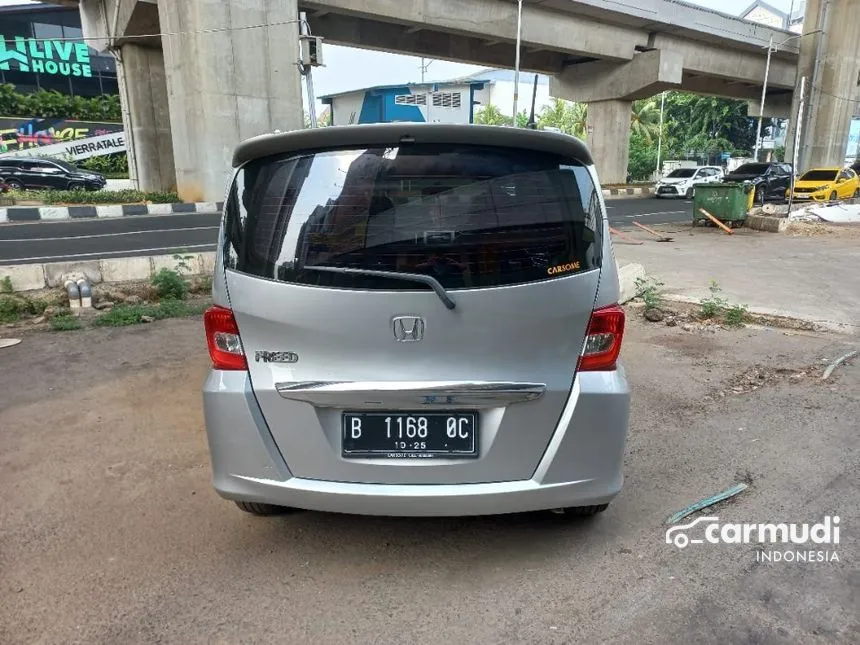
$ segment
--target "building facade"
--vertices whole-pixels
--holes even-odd
[[[30,94],[43,90],[57,92],[67,97],[89,98],[119,94],[114,56],[102,54],[88,47],[83,38],[79,11],[74,8],[41,3],[0,7],[0,85],[12,85],[15,93]],[[90,115],[89,120],[74,119],[72,114],[43,117],[35,113],[19,114],[14,101],[0,106],[0,155],[53,154],[74,158],[82,156],[68,153],[67,143],[97,138],[97,143],[106,138],[114,142],[122,139],[123,123],[110,121],[109,116]],[[124,144],[119,148],[97,152],[103,154],[124,150]]]
[[[486,102],[487,83],[481,79],[432,83],[378,86],[324,96],[320,99],[331,110],[331,121],[333,125],[345,125],[371,123],[406,122],[449,123],[474,123],[475,109]]]
[[[487,69],[466,77],[429,83],[377,86],[323,96],[319,98],[331,111],[332,125],[343,125],[405,121],[435,123],[474,123],[476,114],[482,109],[492,105],[507,117],[512,114],[515,82],[513,71]],[[534,91],[535,74],[520,74],[519,103],[518,111],[529,111],[534,93],[536,114],[550,102],[548,77],[539,74],[536,95]]]
[[[66,95],[88,97],[119,93],[115,62],[111,55],[101,54],[86,46],[82,33],[80,13],[76,8],[59,6],[43,3],[34,5],[17,5],[0,7],[0,83],[14,85],[18,92],[28,93],[40,90],[54,90]]]

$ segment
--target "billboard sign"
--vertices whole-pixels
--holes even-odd
[[[17,71],[54,75],[78,77],[92,77],[92,71],[89,50],[85,43],[62,40],[41,40],[17,36],[9,39],[0,34],[0,70],[8,71],[12,69],[11,63],[15,63]]]

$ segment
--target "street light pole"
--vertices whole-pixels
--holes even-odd
[[[764,80],[763,84],[762,95],[758,120],[756,139],[754,157],[757,162],[761,146],[761,131],[765,105],[766,97],[772,54],[779,51],[779,47],[794,39],[822,32],[822,29],[817,29],[812,31],[792,36],[774,46],[773,40],[773,36],[770,37]]]
[[[666,94],[665,90],[661,95],[661,106],[660,119],[658,145],[656,171],[658,177],[660,176],[662,145],[664,118],[665,100]]]
[[[757,128],[755,147],[753,158],[758,161],[759,154],[761,146],[761,137],[762,123],[764,115],[766,96],[772,54],[774,49],[773,44],[773,36],[771,36],[769,41],[767,59],[759,114]]]
[[[517,21],[517,35],[516,42],[515,65],[514,93],[513,98],[513,124],[516,128],[519,94],[519,85],[520,67],[521,45],[522,11],[523,0],[518,0]]]

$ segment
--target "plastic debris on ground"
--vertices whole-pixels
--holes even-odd
[[[738,483],[730,488],[693,504],[685,508],[671,516],[667,519],[667,524],[674,524],[695,512],[712,506],[717,503],[735,496],[747,489],[748,485],[745,483]]]
[[[860,204],[837,204],[822,206],[818,206],[813,204],[809,204],[804,208],[792,212],[788,217],[793,221],[822,221],[839,224],[849,224],[860,223]]]

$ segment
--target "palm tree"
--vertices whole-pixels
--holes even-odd
[[[565,133],[581,138],[585,138],[586,128],[587,105],[580,103],[573,103],[554,97],[549,105],[544,106],[538,118],[538,125],[542,128],[549,127],[556,128]]]
[[[658,135],[659,131],[659,126],[660,110],[657,101],[653,99],[634,101],[631,116],[631,132],[636,135],[642,138],[649,146]]]

